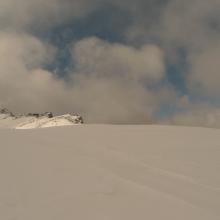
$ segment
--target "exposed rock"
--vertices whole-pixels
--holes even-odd
[[[1,110],[0,108],[0,114],[8,115],[12,117],[15,115],[6,108],[2,108]]]

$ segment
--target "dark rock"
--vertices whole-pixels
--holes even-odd
[[[0,114],[6,114],[13,117],[15,115],[6,108],[2,108],[1,110],[0,108]]]

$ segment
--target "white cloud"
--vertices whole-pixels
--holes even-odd
[[[188,109],[182,112],[179,112],[174,115],[170,118],[160,123],[171,124],[177,125],[194,126],[209,127],[220,128],[220,108],[214,107],[208,106],[210,105],[200,104],[191,104]]]
[[[144,45],[139,49],[121,44],[111,44],[105,41],[101,40],[97,38],[89,38],[80,41],[74,46],[73,53],[74,60],[77,66],[78,71],[95,75],[98,77],[107,77],[111,78],[114,77],[137,81],[146,80],[150,82],[160,80],[164,77],[165,71],[163,51],[158,47],[154,45]]]
[[[88,116],[88,120],[94,122],[111,122],[124,123],[128,122],[133,123],[145,123],[151,120],[154,110],[158,108],[160,95],[151,91],[147,88],[146,84],[156,83],[163,79],[164,75],[164,60],[163,53],[160,48],[154,45],[144,45],[140,50],[133,47],[120,44],[114,44],[92,37],[93,38],[84,39],[76,43],[73,47],[72,54],[76,68],[76,72],[71,76],[74,84],[73,90],[76,95],[74,99],[77,104],[75,105],[80,107],[79,111],[84,112],[84,114]],[[146,83],[142,83],[144,79]]]
[[[13,64],[15,62],[19,62],[25,64],[28,68],[32,69],[32,68],[46,64],[52,60],[55,52],[55,48],[47,44],[42,42],[42,41],[35,37],[21,32],[22,33],[12,32],[0,32],[0,45],[1,65],[8,67],[12,67],[14,65],[9,65],[9,63]]]
[[[35,37],[25,34],[20,34],[13,32],[8,33],[0,33],[0,95],[1,105],[7,106],[17,111],[39,110],[48,109],[51,104],[50,99],[55,102],[58,93],[62,93],[63,88],[59,81],[55,79],[55,76],[41,68],[46,63],[54,56],[54,49],[46,44],[45,44]],[[57,99],[57,100],[59,104],[59,99]]]
[[[69,111],[76,111],[84,115],[87,122],[132,123],[146,123],[152,120],[153,113],[159,106],[162,98],[162,88],[155,92],[150,91],[141,80],[147,80],[150,84],[158,82],[164,77],[164,64],[163,53],[157,46],[151,45],[146,45],[139,49],[120,44],[111,44],[96,38],[85,39],[78,42],[74,45],[73,50],[74,63],[77,68],[69,73],[69,79],[59,79],[52,73],[45,70],[42,66],[53,58],[55,49],[36,38],[28,34],[13,32],[0,33],[0,96],[1,104],[18,112],[37,111],[52,111],[59,113]]]

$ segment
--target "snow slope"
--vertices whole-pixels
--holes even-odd
[[[124,126],[102,125],[80,125],[63,127],[28,130],[0,129],[0,220],[7,220],[84,220],[162,220],[220,220],[220,130],[211,129],[163,126]]]

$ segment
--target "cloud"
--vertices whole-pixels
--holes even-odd
[[[126,34],[129,40],[133,42],[137,41],[144,42],[150,39],[155,39],[160,42],[160,44],[166,51],[166,59],[170,62],[178,62],[178,55],[177,51],[180,49],[184,49],[185,53],[185,58],[181,57],[180,59],[185,59],[187,67],[184,73],[190,95],[200,96],[209,96],[210,98],[218,96],[220,86],[219,73],[219,63],[217,59],[220,55],[219,45],[220,43],[219,39],[220,29],[220,17],[219,13],[220,7],[220,2],[217,0],[204,1],[206,0],[194,0],[192,1],[188,0],[184,1],[178,0],[171,0],[166,2],[166,3],[160,12],[159,18],[154,24],[153,22],[149,25],[145,16],[144,15],[136,22],[130,28]],[[146,28],[146,24],[148,24],[148,28]]]
[[[146,0],[129,1],[91,0],[0,0],[0,104],[19,112],[30,111],[48,111],[52,110],[57,113],[62,113],[68,111],[75,111],[83,115],[88,122],[133,123],[151,122],[158,111],[162,111],[161,106],[168,105],[174,106],[180,113],[174,113],[171,123],[211,125],[217,126],[219,120],[218,113],[220,85],[218,56],[220,56],[219,40],[220,28],[220,0],[185,0]],[[90,15],[109,5],[113,5],[112,9],[117,8],[131,18],[125,28],[118,28],[120,35],[124,37],[119,43],[104,40],[94,36],[90,36],[73,42],[69,48],[72,58],[72,66],[67,75],[61,77],[50,71],[46,67],[54,62],[55,56],[61,51],[49,42],[45,41],[38,32],[46,32],[55,27],[60,27],[90,18]],[[187,88],[186,96],[177,97],[179,91],[175,91],[168,79],[167,65],[177,65],[177,74],[182,74]],[[210,113],[216,122],[204,119]],[[189,97],[204,101],[198,105]],[[213,99],[218,100],[218,105],[211,104]],[[96,20],[105,23],[105,17]],[[184,54],[179,55],[179,50],[184,50]],[[111,27],[113,32],[115,27]],[[174,87],[178,89],[178,85]]]
[[[173,0],[164,11],[163,22],[161,22],[162,31],[159,31],[163,39],[164,43],[168,45],[169,49],[173,47],[173,51],[177,48],[184,48],[186,52],[186,58],[187,70],[185,73],[185,77],[188,87],[190,95],[191,94],[198,97],[206,96],[212,99],[218,97],[220,85],[219,74],[219,65],[218,58],[220,55],[219,43],[220,25],[220,16],[218,12],[220,9],[220,1],[212,0],[208,2],[203,0],[201,1],[193,0],[195,1],[185,1]]]
[[[191,101],[189,97],[185,95],[176,99],[172,98],[173,104],[178,110],[168,117],[166,117],[162,119],[157,120],[158,125],[159,124],[167,124],[187,126],[196,126],[205,127],[216,128],[220,128],[220,108],[217,106],[201,101]]]
[[[54,55],[55,50],[50,46],[42,42],[38,39],[32,36],[23,33],[19,34],[14,32],[8,33],[0,33],[0,99],[1,105],[7,106],[16,111],[41,110],[45,110],[49,108],[49,106],[56,107],[55,103],[59,104],[59,94],[63,92],[62,83],[51,73],[43,69],[42,66],[50,60]]]
[[[203,51],[196,53],[192,53],[189,58],[189,63],[190,61],[191,67],[190,72],[188,76],[188,80],[190,89],[196,94],[205,95],[209,97],[214,97],[218,98],[219,97],[220,87],[220,65],[219,61],[220,51],[220,40],[218,43],[216,40],[216,45],[211,46]]]
[[[74,61],[79,71],[84,73],[96,75],[98,77],[114,77],[138,81],[147,80],[148,82],[161,80],[164,76],[165,71],[163,51],[158,47],[154,45],[143,45],[139,50],[133,47],[115,43],[111,44],[105,41],[104,41],[94,37],[82,40],[75,45],[73,49],[73,53]]]
[[[52,60],[55,52],[55,48],[54,48],[50,45],[42,42],[42,41],[35,37],[22,32],[21,33],[17,32],[0,32],[0,41],[1,63],[2,61],[1,66],[9,67],[9,68],[13,65],[9,66],[7,62],[11,63],[12,64],[15,62],[23,63],[23,64],[27,65],[27,67],[31,69],[48,63]]]
[[[44,29],[59,25],[81,16],[85,15],[91,11],[97,6],[100,1],[98,0],[91,0],[93,1],[83,0],[80,1],[76,0],[0,0],[0,28],[25,29],[27,28]]]
[[[184,1],[178,0],[171,0],[166,2],[159,15],[155,22],[149,23],[146,16],[142,14],[125,34],[129,42],[139,42],[142,44],[153,39],[160,43],[161,47],[164,49],[167,62],[181,69],[175,74],[182,74],[186,83],[188,96],[192,97],[191,101],[185,97],[179,98],[176,103],[173,103],[174,108],[179,109],[171,117],[168,123],[188,125],[196,125],[212,127],[219,127],[220,121],[219,112],[220,100],[219,96],[220,80],[220,76],[219,72],[220,68],[218,57],[220,57],[219,41],[220,27],[220,17],[219,13],[220,7],[220,2],[216,0],[207,1],[203,0]],[[179,50],[185,51],[179,55]],[[179,65],[180,61],[183,64]]]
[[[33,36],[27,34],[14,32],[9,32],[0,34],[0,96],[1,104],[18,112],[37,111],[48,111],[52,109],[55,113],[62,113],[70,111],[75,111],[84,115],[87,122],[98,123],[146,123],[152,120],[154,110],[159,108],[162,90],[161,88],[154,92],[147,88],[147,84],[151,85],[162,80],[164,76],[164,60],[163,53],[160,48],[154,45],[145,45],[138,49],[133,47],[120,44],[113,44],[94,37],[82,40],[74,44],[72,52],[75,68],[70,71],[68,77],[62,79],[50,72],[44,69],[44,64],[51,61],[56,51],[56,49]],[[144,79],[147,83],[142,83]]]
[[[215,128],[220,128],[220,110],[219,108],[204,104],[205,103],[200,103],[198,104],[191,104],[188,108],[181,112],[179,112],[175,114],[171,117],[163,121],[160,121],[160,123],[177,125],[192,126],[197,126]]]
[[[77,94],[75,99],[76,105],[80,107],[79,111],[88,116],[88,120],[94,122],[141,123],[145,123],[150,121],[153,115],[154,109],[158,108],[159,102],[159,95],[149,90],[147,84],[157,83],[163,79],[164,75],[164,60],[163,53],[160,48],[154,45],[145,45],[141,48],[137,49],[132,47],[120,44],[111,44],[108,42],[92,37],[77,42],[73,47],[72,53],[77,72],[71,75],[74,89],[74,94]]]

